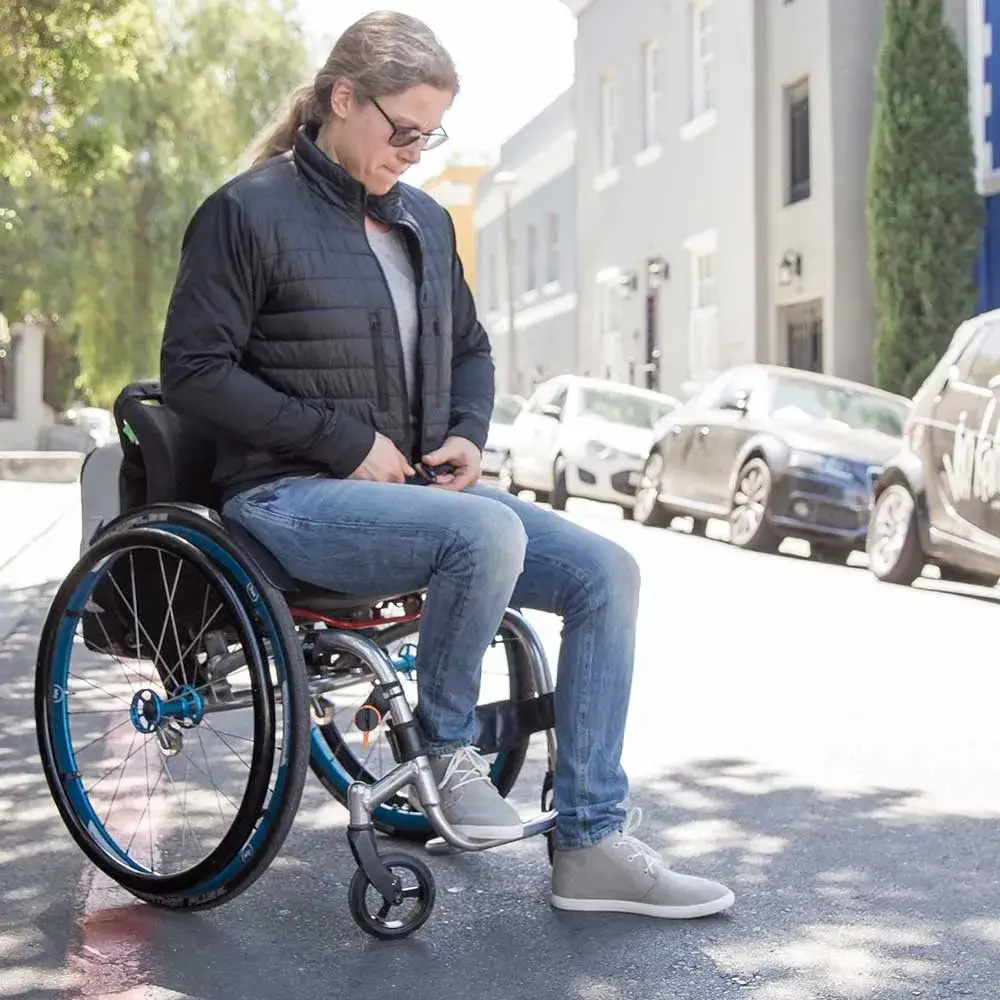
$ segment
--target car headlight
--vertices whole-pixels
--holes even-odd
[[[827,456],[819,453],[804,451],[794,450],[790,453],[789,460],[790,467],[813,469],[821,470],[827,465]]]
[[[807,451],[793,450],[789,457],[789,466],[794,468],[809,469],[823,472],[829,475],[846,479],[852,479],[852,470],[850,465],[838,457]]]
[[[584,452],[587,457],[601,461],[607,461],[620,456],[621,452],[603,442],[591,440],[585,443],[584,448]]]

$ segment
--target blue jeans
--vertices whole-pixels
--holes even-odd
[[[557,811],[556,846],[566,849],[595,843],[622,825],[628,785],[620,760],[631,685],[640,579],[636,561],[620,546],[551,512],[482,483],[460,493],[422,486],[324,478],[288,478],[251,489],[229,500],[222,513],[252,532],[297,580],[363,597],[427,588],[417,656],[418,718],[431,754],[441,754],[473,742],[482,661],[508,605],[554,613],[563,619],[554,708],[558,751],[554,779],[554,807]]]

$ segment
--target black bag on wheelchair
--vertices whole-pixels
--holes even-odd
[[[161,554],[153,549],[139,549],[117,560],[99,580],[83,617],[83,640],[91,651],[132,657],[155,658],[158,664],[178,665],[194,637],[191,633],[203,616],[201,604],[206,593],[205,584],[192,564],[182,562],[179,578],[173,565],[165,572]],[[96,542],[114,521],[114,517],[156,503],[193,503],[217,510],[218,496],[211,482],[215,461],[215,441],[164,405],[158,382],[141,380],[124,387],[112,407],[119,434],[121,456],[117,476],[118,510],[96,520],[104,522],[84,545]],[[82,501],[85,512],[94,510],[100,501],[106,504],[110,485],[85,474],[81,478]],[[141,629],[135,622],[141,609]]]

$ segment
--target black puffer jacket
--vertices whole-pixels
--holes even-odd
[[[454,228],[448,213],[424,192],[398,183],[388,195],[374,198],[300,131],[294,150],[232,179],[200,205],[185,234],[178,276],[169,306],[161,354],[161,381],[164,400],[172,409],[218,431],[219,451],[215,480],[224,500],[236,492],[283,475],[322,472],[346,478],[360,465],[380,430],[411,459],[436,448],[450,435],[464,436],[483,449],[494,398],[494,368],[487,336],[479,323],[456,249]],[[420,435],[413,435],[396,317],[388,286],[365,236],[365,214],[403,228],[414,264],[420,324],[417,410]]]

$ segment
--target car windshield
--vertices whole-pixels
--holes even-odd
[[[908,407],[879,395],[850,387],[792,378],[779,378],[774,380],[770,412],[777,419],[804,422],[818,422],[843,428],[877,432],[897,439],[902,438],[904,425],[908,414]]]
[[[674,407],[667,401],[635,394],[590,388],[585,388],[581,394],[580,415],[595,416],[612,423],[651,430],[656,423],[671,412]]]
[[[521,409],[521,404],[516,398],[510,397],[500,397],[496,400],[492,416],[492,422],[500,424],[513,424]]]

